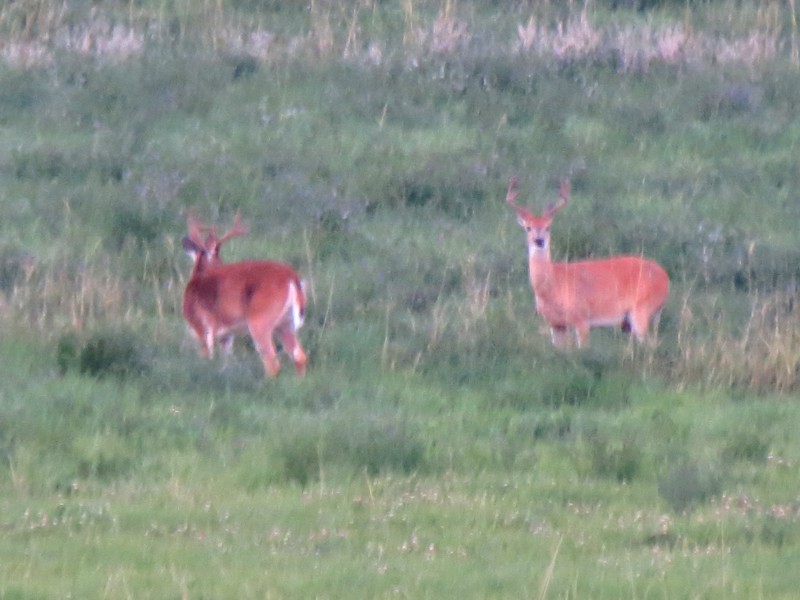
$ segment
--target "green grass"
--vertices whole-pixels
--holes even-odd
[[[406,3],[281,2],[73,4],[14,2],[0,13],[0,209],[0,597],[468,598],[793,597],[798,589],[798,393],[800,354],[796,228],[797,64],[792,54],[791,6],[717,1],[702,5],[598,3],[586,6],[420,0]],[[232,355],[203,363],[181,317],[181,295],[192,265],[180,248],[188,210],[224,230],[239,209],[251,232],[225,246],[225,261],[267,256],[291,263],[307,278],[311,303],[301,338],[311,360],[306,378],[296,378],[287,360],[278,379],[268,382],[248,339],[240,335]],[[586,351],[555,352],[534,311],[522,233],[503,197],[511,175],[521,177],[521,203],[538,210],[555,198],[560,179],[571,177],[573,197],[553,225],[554,254],[560,259],[640,251],[669,271],[673,287],[654,348],[634,347],[620,331],[595,331]],[[679,56],[667,52],[674,33],[691,31]]]

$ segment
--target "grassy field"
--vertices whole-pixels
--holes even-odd
[[[494,2],[490,0],[156,1],[15,0],[0,10],[0,598],[793,598],[800,587],[800,442],[799,198],[800,70],[795,3],[711,1]],[[192,266],[181,248],[188,210],[225,230],[240,210],[251,232],[225,245],[225,259],[271,258],[290,262],[307,280],[310,306],[301,337],[310,359],[307,377],[296,378],[286,357],[280,377],[267,381],[249,339],[238,337],[232,356],[202,362],[180,314],[181,296]],[[535,314],[523,234],[504,198],[510,176],[520,177],[520,203],[538,211],[557,197],[559,180],[570,177],[573,197],[553,224],[553,252],[558,260],[639,252],[664,264],[673,282],[655,347],[634,346],[621,331],[595,330],[587,350],[556,351]]]

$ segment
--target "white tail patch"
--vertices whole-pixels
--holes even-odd
[[[297,273],[288,265],[274,261],[252,260],[226,264],[219,256],[220,247],[231,238],[246,234],[247,228],[242,226],[238,212],[233,229],[219,237],[214,227],[207,227],[190,215],[188,222],[189,234],[182,243],[194,260],[193,271],[184,292],[182,313],[201,345],[201,354],[210,358],[213,354],[215,341],[220,341],[226,349],[231,346],[233,333],[248,331],[261,357],[266,375],[276,377],[281,367],[273,335],[279,337],[282,348],[292,357],[297,373],[302,375],[306,371],[307,358],[295,333],[302,324],[305,299]]]
[[[299,288],[295,285],[292,286],[292,318],[295,331],[304,325],[304,302],[301,301],[301,297],[305,299],[306,287],[305,280],[301,279],[299,283]]]
[[[304,314],[302,298],[302,282],[299,287],[294,281],[289,286],[287,298],[284,310],[284,314],[290,315],[291,327],[295,331],[301,328],[304,323]]]

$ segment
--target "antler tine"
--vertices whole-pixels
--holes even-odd
[[[190,208],[187,215],[188,237],[194,242],[202,246],[204,242],[202,238],[202,232],[208,229],[202,222],[195,217],[193,212]]]
[[[516,199],[518,194],[517,186],[519,181],[517,177],[512,177],[509,182],[509,184],[506,198],[506,202],[511,206],[515,208],[519,208],[516,203]]]
[[[552,203],[547,207],[546,214],[548,216],[552,216],[567,204],[569,199],[570,185],[569,179],[562,180],[559,192],[559,201]]]
[[[561,199],[566,204],[569,198],[570,188],[570,181],[568,178],[561,181],[561,183],[559,195]]]
[[[240,211],[237,211],[234,224],[232,228],[218,240],[218,244],[222,245],[221,244],[230,239],[234,237],[242,236],[247,234],[249,230],[247,226],[241,224],[241,216]],[[214,231],[215,236],[217,231]]]

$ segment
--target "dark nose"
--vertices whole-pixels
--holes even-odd
[[[534,240],[534,244],[539,248],[544,248],[545,246],[545,240],[542,238],[537,238]]]

